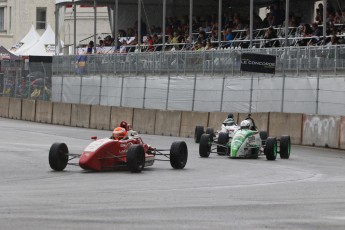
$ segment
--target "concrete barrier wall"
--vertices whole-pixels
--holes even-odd
[[[331,116],[313,115],[303,115],[303,126],[302,145],[310,145],[314,146],[323,147],[339,148],[340,117]]]
[[[61,103],[55,102],[53,103],[53,107],[52,122],[53,124],[70,126],[71,124],[71,115],[72,105],[68,103]]]
[[[157,110],[156,112],[155,129],[154,135],[173,136],[179,136],[180,127],[181,123],[182,112],[180,111],[169,111]]]
[[[91,107],[90,105],[76,104],[72,104],[71,121],[71,126],[87,128],[91,127],[90,126],[90,115]]]
[[[154,134],[155,127],[155,120],[156,110],[148,109],[134,109],[133,120],[133,129],[139,132],[139,133],[150,134]]]
[[[37,100],[36,103],[36,113],[35,120],[36,122],[47,123],[51,123],[52,121],[52,114],[53,106],[51,101],[45,101]]]
[[[8,118],[9,104],[9,97],[0,97],[0,117]]]
[[[9,106],[8,117],[12,119],[22,119],[21,115],[22,109],[22,100],[18,98],[10,98],[9,101]]]
[[[22,120],[29,121],[35,121],[36,111],[36,101],[34,100],[22,99]]]
[[[134,110],[133,108],[117,107],[112,107],[111,109],[111,113],[110,128],[111,130],[119,126],[121,122],[122,121],[126,121],[129,125],[133,125],[133,116]]]
[[[278,138],[282,135],[289,135],[291,139],[292,144],[301,144],[302,142],[302,132],[303,114],[295,114],[285,113],[271,112],[269,116],[269,128],[268,132],[270,136],[276,137]]]
[[[110,130],[111,109],[111,107],[109,106],[96,105],[92,105],[91,108],[90,124],[90,128],[105,130]]]
[[[269,113],[251,113],[251,116],[254,120],[255,124],[259,130],[260,131],[269,131],[269,126],[268,128],[269,122]],[[239,125],[248,115],[248,113],[239,113],[238,119],[237,122]],[[269,135],[270,137],[270,133],[268,133]]]
[[[195,128],[197,125],[201,125],[205,127],[207,127],[208,123],[209,113],[205,112],[197,112],[183,111],[182,114],[181,124],[180,133],[179,137],[194,137]]]
[[[343,116],[341,116],[340,119],[340,136],[339,141],[340,139],[339,148],[341,149],[345,149],[345,117]]]
[[[0,97],[0,116],[24,120],[88,128],[93,128],[109,130],[119,125],[122,119],[133,125],[133,129],[140,133],[162,135],[186,137],[193,137],[196,124],[206,127],[211,127],[215,130],[219,129],[222,122],[227,116],[227,112],[213,112],[167,111],[147,109],[139,109],[119,107],[112,107],[93,105],[54,103],[46,101],[39,101],[4,97]],[[270,136],[274,136],[278,137],[285,134],[290,136],[293,144],[297,144],[345,149],[345,117],[295,114],[273,112],[271,113],[252,113],[252,116],[260,131],[268,130]],[[240,123],[248,114],[246,113],[235,113],[235,122]]]

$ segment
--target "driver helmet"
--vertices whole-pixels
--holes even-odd
[[[233,119],[234,117],[232,113],[229,113],[227,118],[229,118]]]
[[[240,125],[241,127],[241,129],[250,129],[250,125],[251,125],[250,121],[246,120],[243,120]]]
[[[121,121],[120,126],[121,127],[127,130],[128,130],[128,123],[125,121]]]
[[[120,140],[125,138],[127,137],[127,133],[126,129],[121,127],[116,127],[118,128],[115,128],[112,134],[113,134],[113,138],[116,140]]]

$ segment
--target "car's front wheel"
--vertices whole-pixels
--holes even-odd
[[[172,143],[170,150],[170,162],[171,166],[175,169],[183,169],[185,166],[187,162],[188,154],[187,144],[183,141],[176,141]]]
[[[68,155],[69,151],[67,145],[64,143],[54,143],[51,147],[49,153],[49,163],[51,168],[56,171],[62,171],[66,168],[68,161]]]
[[[142,145],[135,144],[131,146],[130,146],[127,152],[127,165],[130,171],[133,172],[141,172],[145,165],[145,151]]]

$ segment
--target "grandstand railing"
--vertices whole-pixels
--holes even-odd
[[[208,74],[225,74],[227,75],[240,74],[241,53],[255,53],[275,55],[277,58],[276,72],[297,75],[314,72],[321,74],[340,74],[345,72],[345,45],[337,45],[335,46],[279,47],[275,48],[261,48],[243,49],[231,47],[214,50],[184,50],[184,49],[172,51],[152,52],[139,52],[133,48],[134,52],[86,55],[86,64],[82,67],[78,65],[77,60],[81,55],[53,56],[53,75],[96,74],[159,74],[167,73],[176,74],[201,73]]]

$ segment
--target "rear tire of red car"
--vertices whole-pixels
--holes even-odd
[[[130,146],[127,152],[127,165],[130,171],[134,173],[138,173],[141,172],[145,165],[145,151],[142,145],[138,145],[137,144]]]
[[[195,143],[199,143],[200,142],[200,138],[201,136],[204,132],[204,127],[202,126],[196,126],[195,128],[195,132],[194,137]]]
[[[170,162],[171,166],[175,169],[183,169],[185,166],[187,162],[188,155],[188,151],[187,144],[183,141],[176,141],[172,143],[170,150]]]
[[[49,151],[49,164],[52,169],[56,171],[62,171],[66,168],[68,161],[68,153],[69,153],[67,145],[64,143],[54,143],[51,147]]]

